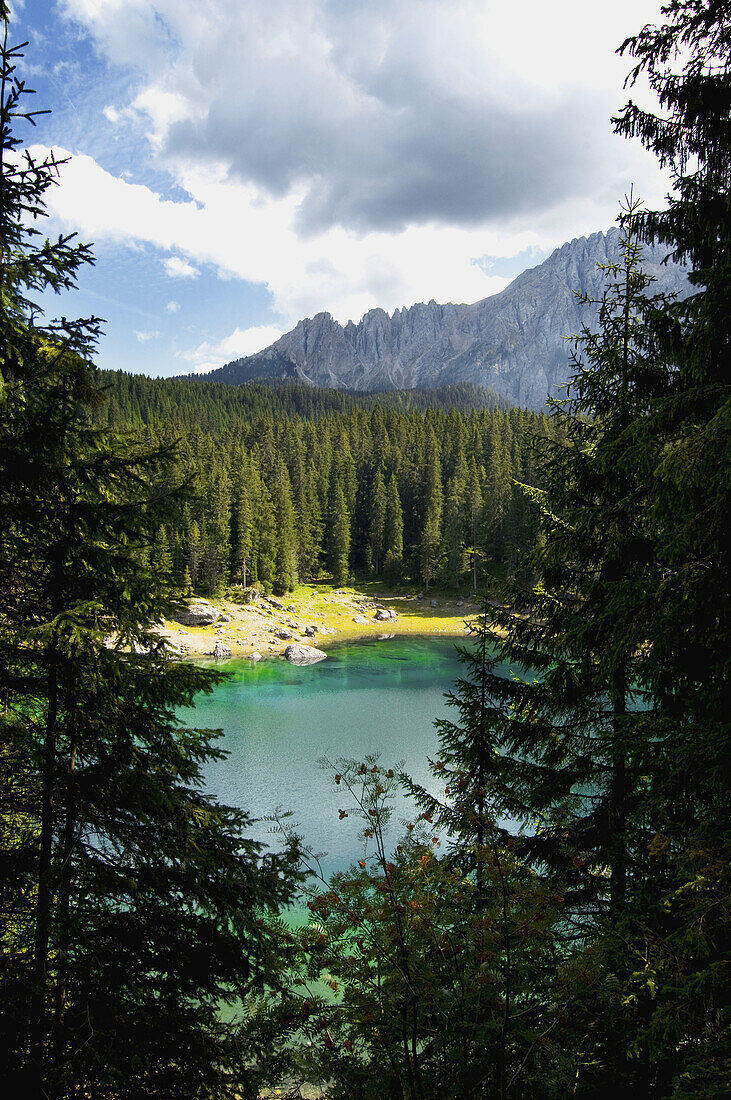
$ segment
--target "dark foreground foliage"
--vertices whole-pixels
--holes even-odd
[[[25,114],[24,86],[14,70],[23,53],[8,45],[7,9],[2,3],[2,205],[0,209],[0,603],[0,831],[2,988],[0,1022],[4,1085],[14,1097],[230,1097],[232,1083],[244,1089],[247,1080],[234,1030],[222,1024],[222,1006],[241,1003],[271,972],[261,917],[267,907],[280,907],[290,895],[292,872],[288,856],[266,857],[247,835],[248,815],[211,799],[202,788],[202,767],[219,756],[212,731],[183,728],[175,711],[218,682],[218,674],[170,662],[153,625],[170,605],[167,581],[148,555],[158,529],[173,515],[176,493],[158,493],[175,460],[171,450],[139,447],[91,419],[103,396],[91,360],[98,321],[45,323],[32,298],[45,287],[69,287],[90,253],[67,238],[48,243],[34,227],[57,169],[52,156],[40,163],[19,155],[12,126]]]
[[[103,414],[90,357],[96,322],[40,324],[31,297],[46,286],[68,286],[89,254],[69,240],[39,244],[22,212],[38,212],[56,166],[9,159],[20,94],[12,69],[18,52],[4,48],[0,428],[0,672],[3,1040],[13,1092],[27,1096],[162,1097],[255,1096],[268,1085],[314,1083],[332,1100],[527,1097],[721,1097],[729,1088],[728,931],[729,499],[729,244],[731,3],[672,0],[660,28],[647,28],[622,46],[660,95],[662,116],[627,105],[615,125],[653,149],[672,173],[674,191],[666,211],[646,212],[630,196],[623,211],[623,260],[607,268],[597,330],[579,335],[570,396],[537,424],[542,441],[536,465],[522,446],[529,423],[520,412],[445,413],[327,405],[275,413],[272,392],[240,398],[202,388],[212,437],[192,424],[186,389],[119,381],[129,407]],[[197,569],[211,591],[241,570],[285,589],[302,570],[328,568],[339,578],[356,564],[387,575],[464,579],[483,553],[505,558],[510,539],[526,549],[499,601],[487,598],[451,700],[456,720],[443,722],[430,792],[374,759],[336,762],[332,778],[362,828],[363,858],[346,874],[310,886],[308,923],[299,929],[271,914],[291,893],[287,858],[266,858],[245,836],[246,814],[212,803],[200,786],[201,767],[217,754],[208,731],[180,729],[174,710],[214,683],[215,675],[168,662],[153,627],[166,605],[165,573]],[[658,238],[691,266],[694,293],[680,303],[655,296],[638,263],[641,238]],[[391,796],[399,779],[417,800],[419,813],[393,851],[386,849]],[[172,509],[179,472],[196,468],[205,489],[205,537],[190,501]],[[175,422],[185,435],[182,458],[151,444]],[[129,447],[104,418],[146,428],[148,444]],[[181,409],[149,406],[178,392]],[[518,476],[528,503],[522,506],[509,478]]]
[[[731,4],[678,0],[663,7],[664,25],[646,28],[621,48],[637,60],[631,83],[646,74],[661,100],[662,116],[628,105],[616,121],[619,132],[639,136],[671,170],[675,190],[666,211],[645,212],[630,195],[623,210],[623,261],[608,268],[598,332],[584,332],[576,342],[575,375],[567,401],[554,405],[555,431],[546,434],[536,473],[541,489],[526,489],[541,514],[539,538],[516,573],[506,601],[486,600],[474,646],[463,653],[467,669],[452,697],[458,720],[440,724],[441,746],[432,768],[442,790],[432,794],[404,780],[421,805],[421,819],[389,859],[379,835],[389,783],[377,762],[338,765],[376,852],[310,902],[315,918],[292,951],[306,966],[294,974],[303,985],[298,1012],[283,1004],[300,1073],[318,1072],[331,1097],[542,1096],[721,1097],[729,1082],[729,713],[729,493],[731,402],[729,383]],[[639,265],[639,240],[657,238],[691,266],[695,293],[681,303],[655,296]],[[304,982],[323,975],[337,985],[338,1000],[319,997]]]

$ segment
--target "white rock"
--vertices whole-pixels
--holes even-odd
[[[299,643],[295,643],[286,647],[284,655],[285,659],[292,664],[301,665],[307,665],[319,662],[328,656],[325,652],[315,647]]]
[[[180,604],[176,606],[172,616],[173,620],[185,626],[198,626],[209,625],[220,620],[220,612],[207,601],[196,601],[188,605]]]
[[[232,651],[229,646],[217,640],[213,653],[215,660],[228,659],[232,657]]]

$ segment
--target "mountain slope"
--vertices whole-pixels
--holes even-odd
[[[569,354],[570,342],[566,339],[594,320],[595,308],[581,305],[575,294],[579,291],[597,298],[601,293],[606,276],[596,265],[616,262],[620,258],[619,231],[615,228],[564,244],[542,264],[521,274],[502,292],[470,305],[422,303],[388,314],[380,308],[369,311],[356,326],[351,320],[344,328],[326,312],[302,321],[263,352],[235,361],[207,375],[206,379],[235,385],[260,378],[297,379],[319,385],[360,392],[444,386],[467,382],[491,388],[512,403],[534,408],[542,407],[548,394],[558,394],[570,376]],[[681,294],[687,292],[686,272],[674,264],[662,265],[665,250],[648,246],[645,251],[645,269],[657,278],[656,288]]]

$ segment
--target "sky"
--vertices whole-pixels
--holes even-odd
[[[78,291],[42,301],[48,317],[97,315],[106,321],[97,359],[101,367],[165,376],[207,370],[266,347],[303,318],[325,310],[343,324],[377,306],[389,311],[421,301],[472,302],[501,291],[517,273],[538,263],[568,239],[610,228],[629,185],[651,206],[662,205],[668,186],[654,159],[636,143],[615,136],[610,121],[631,94],[622,87],[630,64],[614,52],[624,38],[659,18],[659,0],[392,0],[15,0],[11,39],[30,41],[18,71],[36,91],[34,108],[51,108],[22,136],[36,157],[50,148],[68,159],[48,197],[48,236],[69,232],[92,244],[97,263],[80,274]]]

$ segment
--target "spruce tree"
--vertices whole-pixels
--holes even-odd
[[[472,460],[469,471],[469,479],[466,490],[467,513],[469,528],[469,537],[470,541],[473,591],[477,593],[479,584],[478,569],[480,558],[480,552],[484,550],[483,541],[484,519],[484,503],[481,483],[484,478],[484,470],[478,471],[476,464]]]
[[[212,594],[219,594],[228,582],[230,573],[231,545],[230,541],[231,523],[231,502],[230,479],[227,468],[220,464],[211,467],[207,472],[206,482],[202,494],[206,508],[206,548],[204,562],[208,591]]]
[[[426,438],[426,463],[422,491],[422,501],[421,528],[419,537],[418,554],[419,571],[427,591],[437,569],[441,542],[441,530],[443,503],[441,468],[437,443],[432,427],[429,425]]]
[[[253,517],[250,497],[251,489],[251,476],[246,456],[242,454],[236,474],[236,484],[232,508],[232,529],[231,534],[232,556],[232,577],[235,582],[240,582],[244,587],[248,585],[253,553]]]
[[[384,564],[384,571],[389,580],[394,581],[400,578],[403,568],[403,513],[396,476],[392,474],[389,480],[387,492],[384,544],[385,551]]]
[[[202,547],[200,531],[196,519],[191,522],[187,538],[188,549],[186,565],[190,579],[191,586],[195,591],[200,575],[201,564],[202,558]]]
[[[276,533],[275,567],[273,584],[275,593],[280,595],[292,589],[297,581],[296,561],[297,555],[297,547],[295,527],[295,513],[292,499],[289,476],[284,462],[280,459],[277,463],[272,487]]]
[[[298,538],[297,542],[297,552],[298,574],[301,581],[310,581],[317,578],[319,571],[321,548],[321,519],[317,492],[316,475],[311,463],[308,463],[304,472],[300,498],[296,501]]]
[[[647,623],[637,605],[653,573],[652,545],[645,522],[646,490],[624,452],[628,427],[642,417],[663,367],[657,363],[658,346],[645,317],[667,305],[663,299],[648,296],[648,280],[641,269],[641,246],[635,233],[637,205],[630,201],[624,226],[621,263],[606,266],[607,288],[598,305],[599,331],[586,329],[577,344],[576,373],[567,401],[554,404],[558,442],[544,442],[541,468],[544,490],[526,490],[541,513],[542,541],[526,558],[524,575],[534,578],[530,587],[516,573],[507,610],[487,604],[480,638],[486,665],[478,684],[480,724],[483,730],[477,783],[493,820],[505,815],[522,828],[514,849],[531,862],[564,901],[567,954],[583,939],[600,946],[604,978],[620,983],[627,977],[627,955],[613,939],[613,929],[627,929],[646,905],[653,835],[658,823],[652,809],[663,766],[654,729],[655,701],[648,687]],[[597,1014],[593,1030],[578,1051],[580,1094],[591,1095],[609,1075],[627,1091],[647,1094],[661,1072],[662,1055],[635,1061],[629,1051],[641,1028],[642,1012],[596,1002],[587,1010]],[[504,663],[524,677],[502,675]]]
[[[386,489],[380,466],[376,471],[371,489],[368,522],[368,551],[371,567],[377,575],[381,572],[383,562],[387,504],[386,497]]]
[[[663,871],[640,944],[647,962],[646,983],[638,975],[628,995],[647,998],[651,1006],[641,1043],[650,1048],[674,1048],[664,1072],[684,1096],[722,1093],[729,1075],[724,989],[729,977],[723,930],[728,923],[729,860],[727,750],[731,694],[729,674],[731,585],[729,461],[731,327],[729,305],[731,298],[731,4],[726,0],[676,0],[663,6],[664,24],[645,27],[619,50],[634,59],[629,86],[646,78],[660,101],[661,111],[647,110],[630,101],[615,121],[617,132],[640,139],[668,170],[673,184],[666,209],[647,212],[640,218],[644,237],[666,244],[673,258],[689,264],[692,293],[649,318],[665,369],[643,419],[629,427],[625,455],[647,485],[648,520],[657,567],[637,612],[646,621],[651,683],[660,716],[652,732],[664,757],[662,780],[654,790],[654,813],[658,822],[655,862]]]
[[[8,7],[0,2],[4,34],[2,50],[0,265],[0,597],[0,691],[5,705],[0,717],[0,834],[4,899],[2,938],[4,990],[0,1012],[5,1082],[15,1096],[169,1097],[230,1095],[232,1080],[244,1082],[234,1035],[221,1021],[221,1004],[239,1002],[267,968],[258,910],[288,897],[286,861],[261,856],[260,847],[246,836],[247,814],[219,804],[202,790],[202,768],[220,755],[208,732],[185,728],[173,715],[219,679],[219,674],[172,661],[154,625],[170,608],[170,592],[149,552],[177,509],[175,494],[160,496],[157,488],[172,478],[171,451],[146,448],[92,423],[91,411],[104,400],[91,360],[97,322],[46,322],[33,297],[45,289],[73,288],[77,271],[91,256],[69,238],[41,242],[34,221],[45,214],[44,196],[58,168],[52,155],[40,162],[15,156],[19,143],[12,126],[24,116],[24,87],[14,71],[22,53],[8,45]]]
[[[159,526],[152,548],[151,559],[154,571],[164,579],[169,579],[172,572],[173,562],[172,556],[170,552],[170,545],[167,532],[164,526]]]
[[[328,561],[329,567],[332,573],[333,583],[337,586],[341,586],[347,583],[349,575],[349,559],[351,536],[350,517],[343,490],[339,484],[335,484],[332,493],[328,534],[329,538]]]
[[[486,480],[484,498],[484,524],[485,548],[496,561],[504,561],[505,541],[504,519],[511,494],[510,471],[503,441],[503,432],[504,416],[496,413],[492,418],[492,429],[488,435],[485,451],[485,472]],[[471,488],[475,484],[471,477]]]
[[[255,546],[255,576],[252,572],[252,580],[256,579],[270,590],[275,583],[277,537],[275,511],[272,497],[264,481],[259,478],[256,511],[257,518]]]
[[[465,482],[456,475],[448,482],[444,506],[444,527],[441,550],[444,560],[445,579],[453,587],[457,587],[465,567]]]

